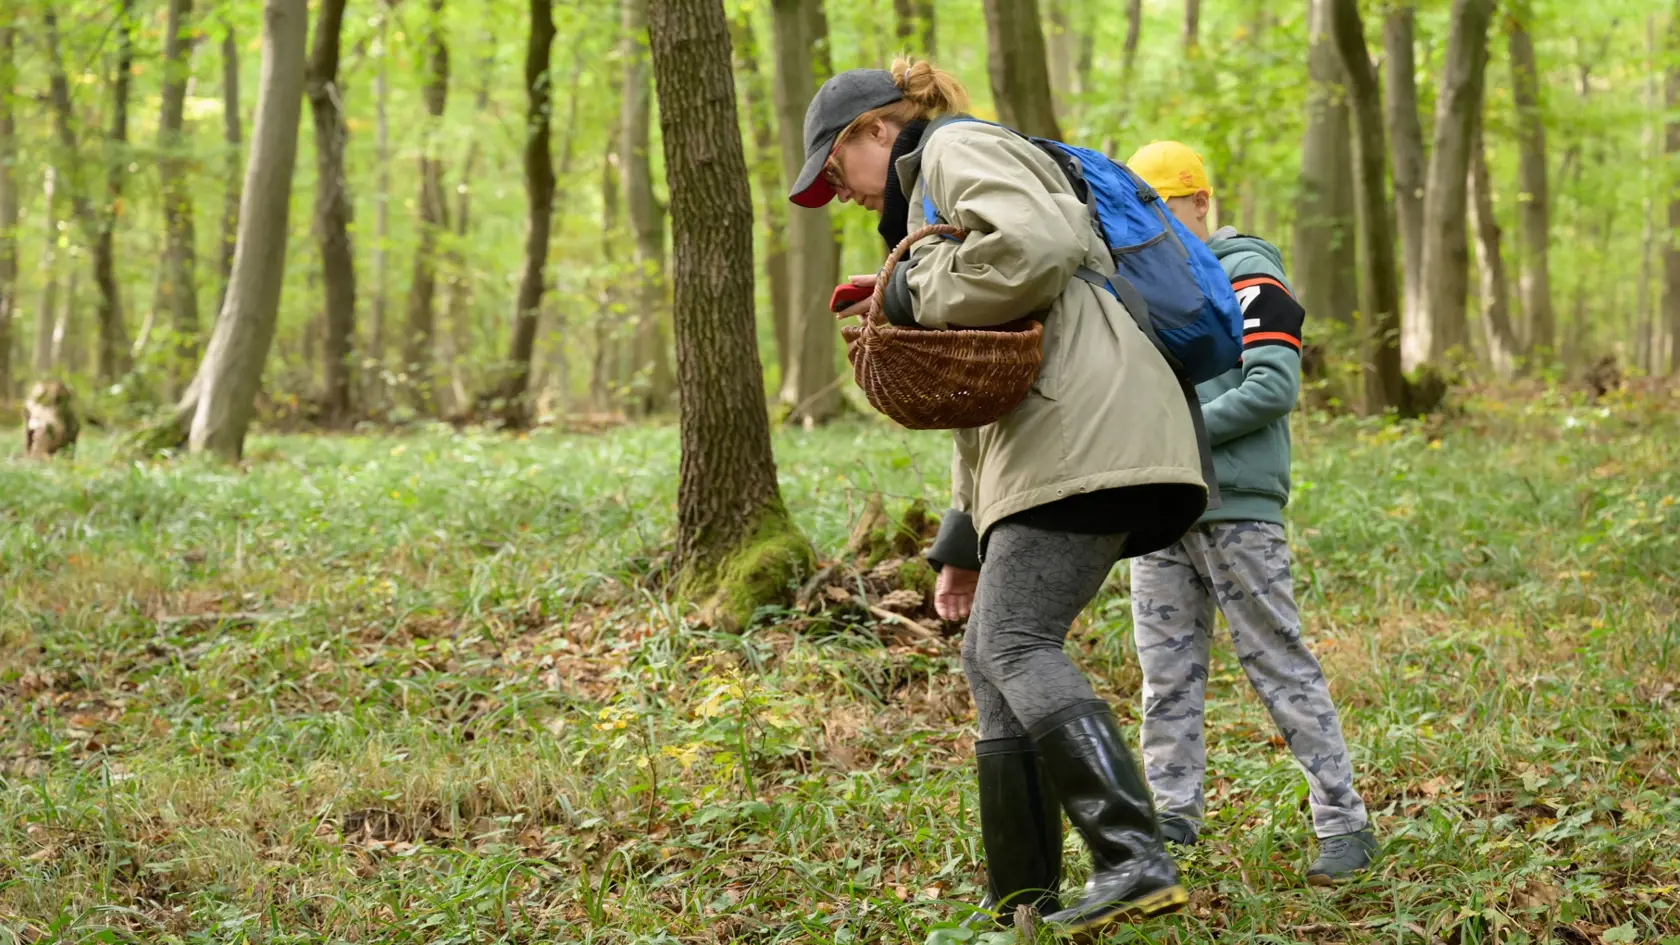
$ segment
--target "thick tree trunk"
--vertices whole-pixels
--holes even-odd
[[[1358,304],[1357,252],[1352,150],[1347,99],[1342,66],[1330,33],[1329,0],[1312,0],[1311,7],[1308,71],[1311,84],[1307,105],[1307,128],[1303,145],[1294,242],[1294,284],[1303,307],[1316,316],[1325,316],[1344,324],[1351,324]]]
[[[42,254],[38,267],[41,280],[41,294],[36,312],[32,364],[36,376],[45,376],[53,371],[55,363],[53,338],[56,320],[59,277],[57,264],[58,220],[56,201],[56,169],[51,163],[43,166]]]
[[[1488,31],[1494,0],[1454,0],[1448,44],[1438,95],[1426,188],[1420,295],[1422,304],[1415,316],[1409,311],[1402,336],[1402,361],[1407,368],[1444,359],[1450,352],[1467,344],[1468,253],[1466,199],[1472,127],[1482,106]]]
[[[744,4],[739,7],[730,25],[736,73],[744,83],[744,95],[753,142],[752,172],[759,188],[762,206],[761,227],[779,379],[786,376],[790,359],[789,340],[789,266],[786,228],[787,204],[783,197],[776,138],[774,106],[763,68],[750,6]],[[905,16],[913,16],[910,0],[894,0],[900,15],[901,40],[905,39]]]
[[[353,413],[355,310],[356,289],[353,250],[349,229],[352,214],[344,166],[347,132],[338,77],[341,27],[346,0],[321,0],[306,86],[313,119],[317,161],[317,175],[314,226],[321,254],[325,301],[325,329],[322,340],[323,392],[322,411],[328,424],[344,423]]]
[[[779,399],[794,409],[791,419],[816,423],[830,419],[841,409],[835,348],[836,327],[826,304],[838,277],[839,246],[831,226],[828,208],[815,210],[797,209],[790,212],[788,230],[789,286],[789,357]],[[782,202],[803,161],[802,129],[805,109],[816,88],[830,74],[826,24],[819,0],[772,0],[776,68],[774,93],[783,166],[782,182],[772,198]]]
[[[17,151],[16,131],[13,98],[16,74],[14,55],[16,30],[13,25],[13,14],[9,8],[0,12],[0,400],[8,400],[12,392],[12,324],[18,308],[16,301],[19,288],[17,243],[20,202],[15,166]]]
[[[638,291],[635,338],[636,370],[643,384],[637,402],[640,413],[648,414],[668,407],[673,385],[663,323],[665,304],[665,210],[654,194],[649,150],[652,96],[646,39],[649,0],[623,0],[622,13],[624,77],[622,94],[620,159],[626,207],[634,236]]]
[[[502,390],[504,419],[512,426],[522,427],[529,424],[530,412],[528,396],[536,330],[545,284],[553,200],[556,182],[550,155],[552,96],[550,60],[555,31],[550,0],[529,0],[530,21],[525,63],[527,106],[524,175],[528,211],[524,261],[516,297],[513,334],[508,357],[508,376]]]
[[[1387,173],[1382,100],[1376,72],[1370,60],[1357,0],[1327,0],[1331,7],[1331,32],[1342,63],[1354,129],[1355,183],[1359,254],[1365,277],[1361,282],[1360,307],[1365,339],[1365,363],[1362,411],[1369,415],[1406,407],[1407,387],[1401,368],[1398,338],[1400,325],[1392,227],[1386,190]]]
[[[442,22],[443,0],[430,0],[425,41],[425,77],[423,92],[427,113],[420,158],[420,193],[418,199],[418,243],[414,259],[403,352],[409,399],[417,409],[430,410],[434,403],[432,369],[434,358],[436,277],[438,236],[447,228],[447,207],[443,190],[443,161],[437,141],[448,94],[449,58]]]
[[[755,338],[751,200],[740,140],[730,62],[728,25],[718,0],[658,0],[650,18],[652,58],[660,97],[659,110],[672,203],[677,363],[680,398],[681,461],[679,475],[677,561],[690,576],[712,574],[751,543],[755,554],[763,555],[779,533],[791,533],[778,490]],[[762,572],[753,576],[776,594],[786,575]]]
[[[1665,285],[1664,308],[1668,319],[1669,361],[1668,369],[1671,374],[1680,374],[1680,244],[1675,241],[1674,234],[1680,233],[1680,187],[1670,186],[1667,215],[1669,237],[1665,251]],[[1668,163],[1671,168],[1680,155],[1680,0],[1677,0],[1669,20],[1665,94],[1667,114],[1665,141]]]
[[[232,460],[240,456],[277,319],[286,253],[270,251],[286,244],[290,191],[305,81],[308,0],[265,0],[262,63],[250,159],[247,167],[232,277],[224,310],[218,318],[195,384],[197,398],[188,440],[191,450],[212,452]]]
[[[1508,46],[1511,64],[1513,100],[1516,112],[1516,135],[1519,146],[1518,165],[1519,181],[1517,243],[1518,248],[1520,307],[1527,324],[1525,349],[1533,358],[1549,358],[1555,345],[1555,320],[1552,305],[1549,264],[1550,210],[1546,134],[1535,53],[1529,30],[1533,12],[1526,0],[1518,0],[1507,14]]]
[[[1476,237],[1482,329],[1491,365],[1499,375],[1508,378],[1515,372],[1519,350],[1510,315],[1508,287],[1502,254],[1501,232],[1496,219],[1486,157],[1482,120],[1478,116],[1472,134],[1468,188],[1469,210]]]
[[[388,66],[390,55],[388,24],[391,14],[387,0],[379,0],[377,35],[378,54],[374,77],[376,178],[375,213],[375,232],[370,261],[373,288],[370,309],[368,356],[376,365],[383,366],[386,362],[388,319],[388,274],[389,208],[391,189],[388,109],[389,93]]]
[[[1037,0],[983,0],[988,42],[988,72],[993,99],[1001,122],[1026,134],[1060,140],[1061,134],[1056,117],[1046,58],[1046,50]]]
[[[1185,0],[1185,11],[1183,20],[1182,39],[1182,45],[1184,52],[1187,56],[1194,53],[1199,44],[1200,0]]]
[[[1414,10],[1410,0],[1402,0],[1389,11],[1384,23],[1384,63],[1387,81],[1386,116],[1388,137],[1393,159],[1394,211],[1400,237],[1403,311],[1407,320],[1415,319],[1422,308],[1419,292],[1422,269],[1425,178],[1425,156],[1416,81]]]
[[[167,310],[176,338],[174,357],[176,380],[183,381],[197,357],[199,327],[196,274],[196,246],[191,184],[188,172],[190,159],[184,125],[184,106],[190,74],[192,0],[169,0],[158,138],[160,190],[165,227],[165,257],[159,273],[159,302],[150,318],[156,321],[158,307]]]
[[[935,0],[893,0],[895,15],[895,34],[900,52],[906,52],[917,58],[930,59],[936,55]],[[741,54],[737,43],[737,56]]]

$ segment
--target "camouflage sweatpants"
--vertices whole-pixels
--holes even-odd
[[[1302,641],[1297,609],[1293,599],[1289,551],[1283,528],[1270,522],[1240,521],[1196,525],[1177,545],[1133,560],[1131,574],[1135,638],[1143,679],[1142,756],[1160,814],[1183,818],[1199,829],[1203,810],[1203,783],[1206,761],[1203,720],[1215,604],[1225,616],[1241,666],[1306,776],[1315,831],[1321,838],[1352,832],[1367,826],[1365,805],[1353,786],[1348,751],[1320,664]]]

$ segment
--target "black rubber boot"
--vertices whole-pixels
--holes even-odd
[[[1117,921],[1128,921],[1176,911],[1188,902],[1188,892],[1179,884],[1176,865],[1164,849],[1149,790],[1134,763],[1110,709],[1102,702],[1073,706],[1042,721],[1032,732],[1043,766],[1074,828],[1081,834],[1093,858],[1093,870],[1080,902],[1046,917],[1047,922],[1065,932],[1086,932]]]
[[[1063,828],[1060,805],[1044,774],[1030,737],[983,739],[976,746],[982,843],[987,864],[988,890],[980,905],[981,910],[963,924],[967,927],[1013,926],[1016,907],[1030,903],[1044,916],[1059,909]]]

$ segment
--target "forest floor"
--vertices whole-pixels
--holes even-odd
[[[294,943],[689,942],[909,942],[966,940],[948,926],[981,891],[970,761],[972,718],[953,637],[905,638],[866,620],[773,613],[739,636],[706,629],[638,579],[673,528],[677,443],[674,429],[628,427],[599,435],[258,437],[242,470],[187,460],[125,465],[97,438],[62,464],[0,463],[0,942]],[[1429,425],[1298,419],[1291,535],[1308,638],[1329,672],[1386,856],[1363,881],[1323,894],[1301,883],[1312,853],[1301,779],[1224,645],[1217,652],[1209,702],[1210,824],[1182,864],[1194,898],[1185,914],[1113,933],[1112,942],[1680,943],[1680,395],[1615,396],[1593,405],[1555,393],[1524,400],[1472,398],[1461,415]],[[874,492],[897,514],[916,496],[943,503],[950,449],[944,438],[859,422],[776,437],[784,493],[799,525],[831,557]],[[1075,631],[1073,649],[1130,728],[1139,701],[1123,567]],[[1083,880],[1084,851],[1069,837],[1070,889]]]

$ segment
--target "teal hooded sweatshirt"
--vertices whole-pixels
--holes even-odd
[[[1285,276],[1280,252],[1272,244],[1225,227],[1212,234],[1206,243],[1218,258],[1235,291],[1244,314],[1244,344],[1241,362],[1229,372],[1196,386],[1212,446],[1222,505],[1204,515],[1201,522],[1262,521],[1283,524],[1282,511],[1289,497],[1291,449],[1288,419],[1300,389],[1302,324],[1304,315]]]

